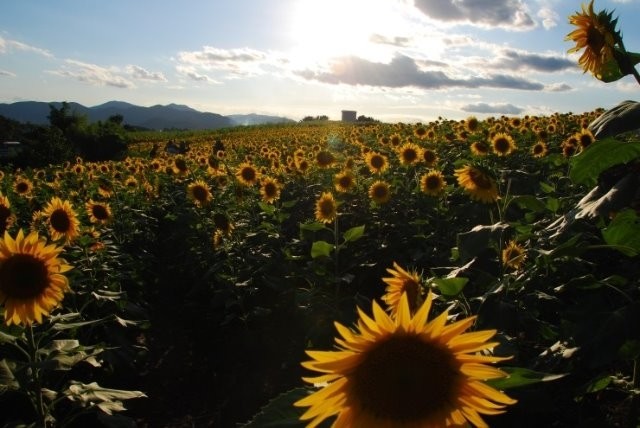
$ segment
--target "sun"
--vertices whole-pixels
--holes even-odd
[[[321,2],[314,0],[299,0],[292,9],[290,33],[293,45],[293,59],[297,64],[306,66],[325,61],[332,58],[354,55],[371,59],[380,58],[386,55],[386,47],[382,44],[372,42],[374,38],[382,36],[390,31],[393,24],[390,16],[396,15],[390,10],[392,2],[377,0],[326,0]]]

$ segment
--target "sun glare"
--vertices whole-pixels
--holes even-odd
[[[384,49],[383,45],[371,43],[372,38],[388,32],[390,24],[389,3],[377,0],[327,0],[320,2],[313,0],[300,0],[296,5],[292,12],[291,34],[294,46],[294,60],[301,65],[307,65],[340,56],[357,55],[363,57],[379,57]]]

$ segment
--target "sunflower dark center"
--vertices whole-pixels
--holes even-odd
[[[381,185],[377,185],[379,186],[375,186],[373,190],[373,195],[377,198],[382,198],[386,197],[388,193],[386,187]]]
[[[275,184],[270,182],[269,182],[265,184],[264,188],[264,192],[266,197],[275,197],[277,194],[277,188]]]
[[[352,179],[350,176],[346,175],[345,176],[341,176],[339,180],[339,185],[343,188],[349,188],[352,184]]]
[[[92,213],[95,218],[99,220],[106,220],[109,218],[109,214],[105,206],[98,204],[92,206]]]
[[[428,176],[426,180],[426,185],[427,189],[434,190],[439,189],[441,185],[441,181],[440,177],[436,176]]]
[[[185,160],[183,159],[176,159],[175,161],[175,165],[178,170],[184,172],[185,170],[186,172],[188,168]]]
[[[430,164],[436,161],[436,156],[434,152],[430,150],[426,150],[423,154],[423,158],[426,163]]]
[[[594,26],[589,26],[586,31],[587,37],[587,44],[592,51],[599,53],[605,44],[605,37],[599,29]]]
[[[497,152],[501,153],[505,153],[509,151],[510,150],[510,146],[509,141],[505,138],[499,138],[494,141],[494,147]]]
[[[255,180],[256,176],[256,172],[253,168],[249,167],[247,167],[242,169],[241,174],[242,177],[245,181],[250,182]]]
[[[491,180],[483,173],[474,169],[469,172],[469,176],[472,182],[478,187],[482,189],[491,189],[492,185]]]
[[[203,202],[201,201],[206,201],[208,198],[208,194],[207,189],[201,186],[194,186],[192,190],[193,197],[198,201]]]
[[[68,214],[62,209],[55,209],[50,216],[50,223],[53,228],[54,229],[59,232],[66,232],[70,229],[71,221]]]
[[[534,146],[533,150],[534,154],[539,154],[543,152],[544,150],[544,146],[540,145],[542,144],[538,144]]]
[[[15,188],[18,193],[23,194],[21,193],[26,193],[29,189],[29,185],[25,182],[20,182],[16,184],[16,188]]]
[[[371,166],[376,169],[379,169],[383,167],[384,165],[384,159],[380,156],[372,156],[370,162]]]
[[[30,299],[39,295],[47,288],[49,279],[47,267],[43,261],[29,254],[15,254],[10,257],[0,264],[0,289],[7,298],[24,299]]]
[[[333,201],[328,199],[324,200],[322,200],[319,205],[319,210],[323,217],[329,217],[333,215],[335,211],[335,206]]]
[[[417,152],[413,149],[407,149],[403,151],[403,157],[406,162],[412,162],[416,160],[418,156],[417,157]]]
[[[444,346],[423,340],[417,336],[395,334],[366,353],[362,362],[351,375],[352,394],[363,409],[381,418],[397,421],[411,422],[426,419],[452,406],[460,387],[461,376],[459,366],[453,354]]]

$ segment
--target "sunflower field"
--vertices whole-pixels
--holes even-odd
[[[0,305],[5,322],[0,327],[0,418],[5,426],[230,427],[363,426],[638,426],[640,335],[640,223],[638,219],[640,140],[633,132],[597,140],[587,127],[602,111],[575,114],[436,121],[416,124],[351,124],[331,122],[246,127],[186,134],[188,151],[175,155],[162,150],[166,134],[134,132],[126,159],[101,162],[76,161],[37,169],[3,168],[0,180]]]

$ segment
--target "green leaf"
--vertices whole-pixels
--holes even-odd
[[[459,294],[463,289],[467,283],[468,283],[469,279],[464,277],[453,277],[449,278],[436,278],[432,280],[442,294],[448,296],[455,296]]]
[[[13,369],[15,369],[15,363],[2,359],[4,360],[0,360],[0,394],[4,393],[10,390],[15,390],[20,388],[19,382],[16,379],[13,373]]]
[[[325,229],[329,230],[328,229],[324,223],[318,222],[312,222],[308,223],[304,223],[299,226],[301,230],[312,231],[317,231]]]
[[[268,214],[272,214],[275,212],[275,208],[273,205],[260,201],[258,204],[260,208],[264,213]]]
[[[240,426],[243,428],[267,428],[290,427],[303,427],[307,424],[299,420],[303,412],[301,409],[295,407],[294,403],[308,395],[310,389],[304,388],[295,388],[279,395],[266,404],[249,422]]]
[[[632,257],[640,254],[640,223],[634,209],[626,209],[616,214],[609,226],[602,230],[602,234],[604,239],[607,244],[612,245],[618,250],[627,256]]]
[[[600,391],[604,389],[612,383],[613,377],[609,375],[600,375],[591,381],[585,386],[584,391],[588,393],[592,393]]]
[[[315,241],[312,245],[311,250],[311,254],[312,258],[315,258],[324,256],[329,257],[334,248],[334,245],[329,243],[325,241]]]
[[[365,224],[360,226],[352,227],[343,234],[344,241],[347,242],[351,242],[355,241],[359,239],[363,236],[365,228]]]
[[[622,142],[613,138],[607,138],[591,145],[579,155],[576,156],[571,159],[571,169],[569,175],[572,180],[576,183],[590,186],[594,186],[597,182],[598,177],[602,172],[615,165],[627,163],[640,157],[640,141]]]
[[[75,381],[71,381],[71,385],[63,392],[70,400],[78,402],[85,406],[96,406],[105,413],[111,414],[115,411],[119,411],[126,410],[122,404],[121,400],[137,398],[147,397],[144,393],[140,391],[111,389],[102,387],[95,382],[88,384]]]
[[[544,203],[537,197],[533,195],[521,195],[515,196],[512,200],[512,202],[517,204],[520,208],[528,210],[532,212],[540,212],[545,211],[546,207]]]
[[[501,370],[509,374],[509,376],[504,378],[494,379],[485,382],[496,389],[503,390],[524,386],[541,382],[554,381],[567,375],[565,374],[550,374],[519,367],[500,367]]]

